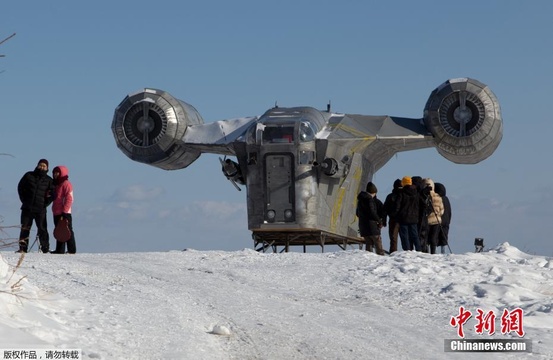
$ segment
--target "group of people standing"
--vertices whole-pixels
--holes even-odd
[[[52,172],[53,178],[48,175],[49,165],[47,159],[40,159],[35,169],[24,174],[18,184],[18,192],[21,203],[21,229],[19,239],[19,248],[17,252],[26,253],[29,249],[29,236],[33,221],[36,225],[40,252],[47,253],[65,254],[65,242],[57,241],[55,250],[50,252],[50,244],[47,226],[47,208],[51,203],[53,216],[54,226],[64,217],[67,221],[71,235],[67,243],[67,252],[71,254],[76,253],[76,246],[72,223],[73,186],[68,179],[68,170],[66,166],[61,165],[54,168]]]
[[[389,254],[397,251],[398,237],[400,238],[401,246],[404,251],[413,250],[435,254],[437,247],[441,247],[441,254],[445,253],[445,249],[448,244],[449,225],[451,220],[451,205],[444,185],[429,178],[424,179],[418,176],[411,177],[407,176],[394,180],[392,192],[386,196],[384,203],[377,198],[377,189],[374,183],[370,182],[366,185],[366,190],[359,193],[357,199],[357,208],[356,213],[359,220],[359,233],[365,240],[366,250],[372,252],[373,248],[377,254],[384,255],[385,251],[382,244],[381,229],[387,226],[390,240]]]

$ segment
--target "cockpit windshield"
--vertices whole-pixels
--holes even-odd
[[[293,124],[291,125],[269,125],[265,126],[263,133],[263,143],[294,143],[294,128]]]
[[[269,110],[260,118],[258,123],[248,131],[247,140],[249,143],[268,144],[299,144],[314,141],[318,132],[325,122],[324,118],[318,110],[308,107],[286,108],[280,108],[276,107]]]

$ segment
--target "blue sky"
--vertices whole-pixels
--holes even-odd
[[[0,89],[0,152],[12,155],[0,157],[3,166],[0,181],[0,211],[4,226],[18,225],[20,212],[16,186],[23,173],[34,168],[39,158],[47,158],[52,166],[67,165],[75,191],[74,220],[78,252],[157,251],[183,248],[233,250],[254,246],[247,224],[245,187],[240,193],[223,177],[217,156],[205,154],[185,170],[166,171],[134,162],[117,150],[110,128],[114,109],[127,94],[145,87],[160,88],[195,106],[206,122],[238,117],[260,115],[277,102],[282,106],[312,106],[323,110],[330,99],[335,112],[420,118],[430,92],[448,78],[471,77],[488,84],[500,101],[504,124],[504,138],[494,155],[477,165],[456,165],[441,157],[435,149],[400,153],[373,177],[382,199],[390,191],[394,180],[408,174],[429,177],[445,185],[452,203],[451,247],[454,253],[473,251],[474,237],[483,237],[489,246],[506,241],[529,253],[553,256],[553,164],[550,147],[553,125],[550,102],[553,91],[553,1],[540,0],[528,2],[503,0],[451,2],[435,1],[204,1],[200,2],[166,1],[21,1],[2,4],[0,14],[0,39],[17,32],[16,36],[0,46]],[[7,236],[17,236],[14,230],[7,229]]]

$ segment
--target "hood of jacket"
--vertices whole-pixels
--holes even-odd
[[[434,189],[436,193],[440,195],[442,197],[446,196],[446,189],[444,185],[440,183],[435,183],[435,189]]]
[[[372,197],[369,193],[365,191],[362,191],[358,194],[357,199],[359,200],[364,199],[368,199]]]
[[[66,166],[60,165],[62,166],[57,166],[53,169],[53,173],[59,170],[60,174],[61,175],[57,178],[54,178],[54,184],[57,185],[61,184],[62,183],[68,179],[68,170]]]
[[[60,165],[61,166],[56,166],[53,170],[53,172],[56,172],[58,169],[60,173],[60,177],[68,177],[68,170],[66,166]]]
[[[433,190],[435,193],[435,185],[433,180],[429,178],[425,178],[423,182],[423,187],[421,188],[430,187],[432,192]]]
[[[402,194],[411,197],[415,197],[419,196],[419,194],[417,189],[415,185],[408,185],[403,187],[402,188]]]

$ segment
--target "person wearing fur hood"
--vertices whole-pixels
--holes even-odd
[[[52,210],[54,217],[54,223],[56,226],[62,217],[68,220],[68,226],[71,233],[71,237],[67,242],[67,252],[70,254],[76,254],[76,246],[74,233],[72,223],[73,186],[72,185],[68,178],[68,170],[66,166],[61,165],[55,167],[53,170],[53,179],[55,188],[54,188],[56,196],[52,204]],[[56,248],[52,253],[61,254],[65,254],[65,242],[61,242],[57,241]]]
[[[427,178],[423,180],[426,187],[430,189],[429,195],[430,205],[427,217],[428,225],[428,233],[427,243],[430,247],[430,253],[435,255],[438,242],[439,234],[441,230],[441,217],[444,213],[444,207],[442,199],[440,195],[435,192],[435,185],[433,179]]]

